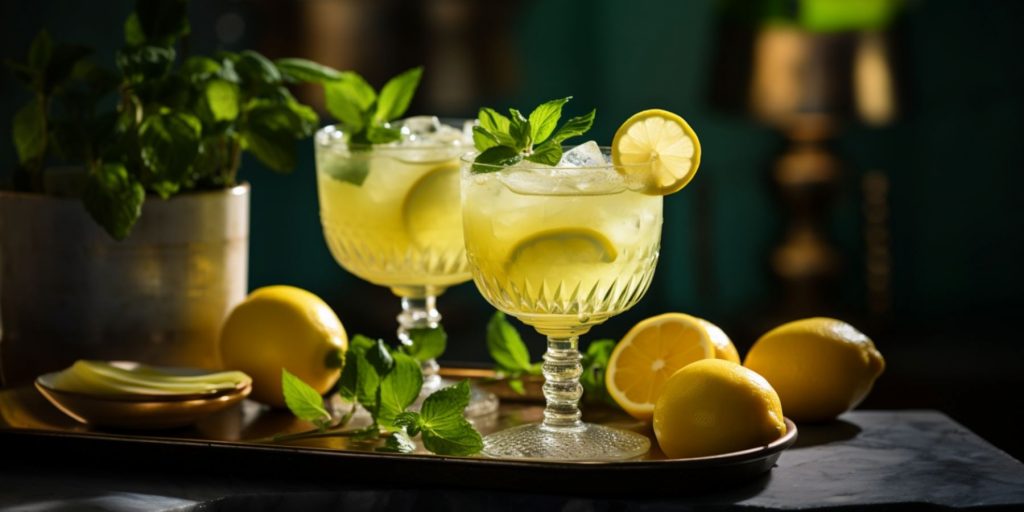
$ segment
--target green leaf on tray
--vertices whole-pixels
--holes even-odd
[[[423,381],[422,371],[418,362],[406,354],[397,352],[392,355],[393,359],[393,366],[381,380],[377,421],[384,426],[391,426],[395,418],[414,402],[419,395]]]
[[[435,453],[449,455],[471,455],[479,452],[483,447],[482,437],[464,417],[464,411],[470,400],[470,390],[468,381],[464,380],[457,384],[443,388],[433,393],[424,400],[419,416],[423,444],[429,450]]]
[[[286,405],[293,414],[300,419],[310,422],[323,429],[330,424],[331,416],[323,405],[323,399],[317,391],[286,369],[282,368],[282,388]]]
[[[415,444],[408,434],[404,430],[399,430],[391,433],[386,439],[383,446],[376,448],[375,451],[389,453],[411,453],[415,451]]]
[[[418,361],[426,361],[437,358],[445,351],[447,340],[447,335],[442,326],[439,325],[434,328],[416,328],[408,330],[408,335],[412,342],[412,345],[402,345],[401,350],[408,354]]]
[[[514,375],[533,372],[528,350],[519,333],[516,329],[507,319],[504,313],[496,311],[487,324],[486,341],[488,352],[497,364],[497,368],[502,372]]]

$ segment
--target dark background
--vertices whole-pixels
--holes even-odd
[[[310,0],[299,2],[205,0],[191,5],[191,51],[254,48],[272,57],[299,56],[362,73],[375,87],[404,68],[425,64],[424,83],[410,113],[469,117],[482,105],[526,109],[551,98],[573,95],[568,111],[573,116],[597,106],[598,116],[591,138],[608,144],[617,126],[635,111],[658,106],[684,115],[702,139],[703,162],[696,180],[683,192],[666,198],[663,249],[654,284],[638,307],[594,329],[588,338],[619,337],[638,320],[664,311],[684,311],[721,324],[743,354],[764,330],[798,315],[779,311],[783,288],[770,270],[769,253],[781,237],[785,214],[769,177],[772,162],[785,145],[779,133],[740,110],[712,102],[716,89],[731,86],[713,71],[721,63],[722,3],[709,0],[624,1]],[[946,1],[909,2],[890,26],[899,58],[900,116],[880,128],[847,121],[830,146],[845,163],[838,192],[827,213],[828,236],[843,258],[832,292],[800,310],[800,317],[826,313],[846,319],[872,336],[889,366],[862,408],[941,408],[1019,458],[1024,452],[1016,417],[1022,407],[1024,349],[1018,325],[1022,301],[1024,137],[1024,3],[998,0]],[[253,159],[245,161],[241,177],[253,183],[249,285],[292,284],[318,293],[335,308],[349,332],[391,337],[400,304],[387,290],[363,283],[344,272],[329,255],[319,227],[311,141],[302,141],[300,166],[290,177],[272,174]],[[34,34],[44,26],[59,40],[93,44],[110,67],[131,1],[36,0],[4,3],[0,10],[2,58],[23,57]],[[443,361],[486,361],[483,327],[492,310],[469,283],[450,290],[439,301],[451,342]],[[872,170],[887,179],[888,277],[879,296],[867,293],[864,174]],[[7,72],[0,75],[0,119],[5,119],[0,154],[0,176],[6,179],[16,161],[8,121],[29,95]],[[544,350],[542,338],[523,328],[535,359]],[[317,90],[300,90],[300,98],[317,103]]]

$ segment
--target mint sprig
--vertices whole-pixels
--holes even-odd
[[[445,351],[447,342],[447,335],[443,328],[439,325],[434,328],[416,328],[408,330],[408,335],[412,342],[411,345],[402,345],[401,350],[418,361],[422,362],[437,358]]]
[[[325,83],[325,97],[327,110],[341,123],[348,135],[348,142],[353,145],[366,145],[392,142],[400,139],[400,131],[390,127],[387,123],[402,116],[408,108],[419,84],[423,71],[423,67],[416,67],[399,74],[386,82],[378,94],[359,74],[349,71],[341,72],[332,80]]]
[[[338,385],[338,391],[342,397],[361,405],[371,414],[373,421],[369,427],[356,430],[344,430],[347,417],[332,425],[330,416],[323,406],[323,398],[313,389],[285,370],[281,373],[286,405],[296,417],[313,423],[318,429],[310,432],[281,436],[276,440],[288,440],[335,435],[362,441],[384,440],[378,451],[408,453],[416,449],[411,437],[421,435],[425,449],[441,455],[471,455],[482,450],[482,437],[464,417],[464,411],[469,402],[469,387],[466,381],[440,390],[426,397],[419,413],[407,410],[420,394],[423,382],[419,360],[405,350],[411,350],[415,353],[429,354],[445,336],[443,330],[424,330],[416,334],[422,345],[419,349],[392,349],[381,340],[374,340],[362,335],[354,335],[344,358],[343,370]]]
[[[478,115],[479,125],[473,128],[473,140],[478,153],[471,169],[473,173],[485,173],[497,171],[525,160],[546,165],[556,165],[562,157],[562,143],[566,140],[583,134],[592,127],[596,110],[592,110],[587,114],[569,119],[566,123],[556,130],[564,106],[572,97],[550,100],[538,106],[527,117],[515,108],[509,109],[509,117],[489,108],[482,108]]]
[[[411,435],[421,435],[425,447],[434,453],[456,455],[469,455],[479,452],[483,447],[482,437],[465,418],[462,412],[470,401],[470,390],[468,381],[463,380],[457,384],[440,389],[425,399],[420,412],[404,412],[395,419],[395,424],[402,427]]]

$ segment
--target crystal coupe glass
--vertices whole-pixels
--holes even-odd
[[[394,143],[358,146],[348,144],[347,135],[340,126],[327,126],[316,133],[315,142],[320,217],[325,238],[335,260],[346,270],[364,280],[388,288],[401,299],[402,310],[398,317],[398,337],[403,344],[411,344],[410,331],[419,328],[436,328],[442,320],[435,301],[448,287],[469,281],[470,274],[465,255],[459,200],[458,158],[469,146],[461,121],[454,125],[442,123],[435,117],[419,116],[392,123],[402,131],[402,140]],[[474,389],[467,415],[474,416],[496,411],[498,401],[494,395]],[[422,398],[442,386],[437,362],[432,359],[422,363],[424,378]]]
[[[567,151],[560,164],[553,167],[526,162],[509,168],[479,166],[474,173],[473,153],[462,156],[462,215],[467,253],[476,286],[491,305],[535,328],[548,339],[543,365],[545,408],[543,422],[500,431],[485,437],[485,456],[508,458],[576,460],[616,460],[636,457],[649,451],[649,438],[633,432],[582,422],[579,406],[582,390],[579,380],[582,370],[578,341],[590,328],[632,307],[643,296],[651,282],[659,252],[663,204],[661,196],[645,195],[630,189],[624,176],[631,174],[608,163],[609,151],[590,142]]]

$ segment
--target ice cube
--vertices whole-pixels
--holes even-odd
[[[414,116],[392,123],[399,128],[403,139],[406,140],[414,141],[420,138],[428,138],[440,130],[443,125],[436,116]]]
[[[592,167],[603,166],[607,164],[605,158],[596,142],[592,141],[588,141],[569,150],[564,153],[559,164],[560,167]]]

